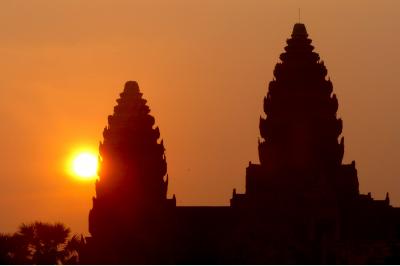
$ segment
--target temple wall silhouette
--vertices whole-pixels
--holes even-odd
[[[127,82],[103,133],[104,139],[100,146],[101,166],[92,208],[89,215],[89,229],[91,236],[83,256],[83,263],[110,264],[238,264],[289,264],[338,263],[343,264],[400,263],[400,208],[391,207],[388,193],[384,200],[374,200],[370,194],[360,194],[356,165],[354,161],[349,164],[343,164],[344,144],[342,133],[342,120],[336,116],[338,101],[333,91],[332,81],[326,79],[327,69],[312,46],[304,24],[297,23],[274,71],[274,78],[269,84],[268,93],[264,100],[265,117],[260,118],[259,164],[250,162],[246,170],[246,184],[245,193],[239,195],[234,188],[229,207],[188,207],[176,206],[175,194],[171,200],[167,198],[168,177],[166,159],[160,133],[136,82]]]

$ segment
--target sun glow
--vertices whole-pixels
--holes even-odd
[[[82,152],[80,152],[73,156],[73,157],[70,164],[70,173],[74,176],[81,180],[91,180],[96,179],[97,175],[98,163],[98,159],[96,154],[92,152],[86,151]]]

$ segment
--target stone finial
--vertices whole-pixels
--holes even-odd
[[[390,202],[389,193],[387,192],[386,195],[385,200],[389,205]]]
[[[292,34],[292,38],[300,37],[303,38],[307,38],[308,36],[308,34],[305,25],[301,23],[296,23],[293,28]]]
[[[137,82],[135,81],[128,81],[125,83],[124,90],[125,91],[129,90],[138,91],[139,89],[139,87]]]

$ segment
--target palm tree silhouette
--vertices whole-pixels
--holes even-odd
[[[84,244],[84,240],[83,237],[79,238],[76,234],[69,239],[70,229],[63,224],[59,223],[52,224],[40,222],[36,222],[29,224],[22,224],[14,235],[10,235],[0,234],[0,264],[75,264],[79,263],[79,254]]]

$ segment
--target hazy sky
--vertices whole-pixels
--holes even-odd
[[[394,206],[400,206],[399,167],[400,141],[400,1],[337,1],[248,1],[163,0],[157,1],[97,1],[50,0],[46,1],[2,0],[0,4],[0,189],[0,232],[13,232],[20,223],[38,220],[51,222],[62,221],[78,233],[87,233],[87,218],[94,192],[94,182],[80,182],[65,175],[65,159],[78,148],[91,147],[96,150],[105,125],[126,80],[137,80],[149,104],[165,144],[170,180],[169,195],[176,194],[178,205],[228,205],[233,189],[244,192],[245,169],[249,161],[258,162],[257,152],[258,126],[263,101],[275,65],[291,33],[293,24],[298,21],[298,8],[301,7],[301,21],[305,23],[316,50],[325,62],[339,100],[339,116],[344,120],[345,164],[355,159],[362,193],[372,192],[374,198],[383,199],[387,190]]]

